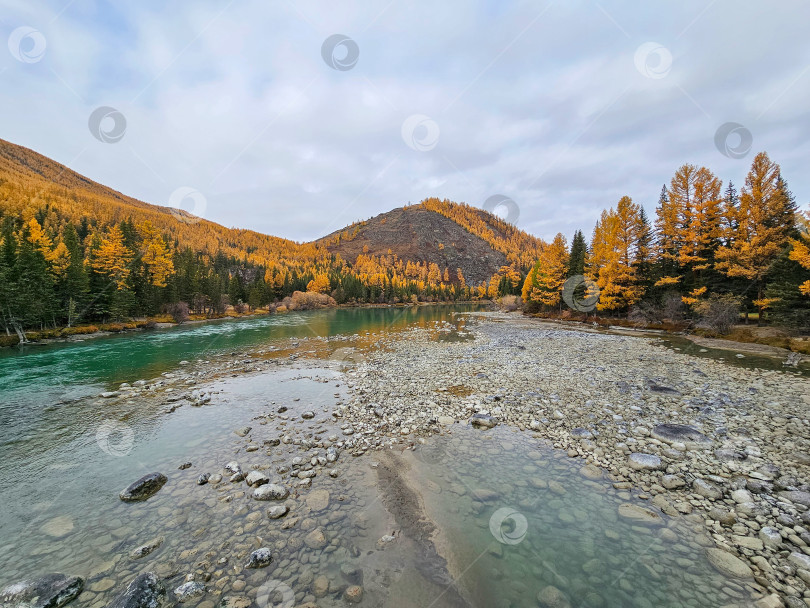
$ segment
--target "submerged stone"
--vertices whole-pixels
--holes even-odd
[[[60,608],[77,597],[82,591],[84,587],[84,580],[77,576],[70,576],[59,573],[51,573],[36,579],[22,581],[8,586],[0,590],[0,605],[4,608]]]
[[[166,591],[164,585],[156,575],[151,572],[146,572],[138,576],[128,585],[127,589],[116,597],[108,604],[107,608],[160,608],[164,604],[166,596]]]
[[[122,501],[129,502],[136,502],[146,500],[158,492],[167,481],[167,477],[159,472],[154,472],[144,476],[120,492],[119,496]]]

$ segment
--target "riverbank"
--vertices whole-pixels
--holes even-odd
[[[46,330],[25,332],[28,340],[25,344],[37,345],[80,341],[117,334],[159,329],[165,329],[202,324],[211,322],[244,319],[294,312],[286,309],[277,311],[269,308],[240,313],[230,311],[221,315],[204,317],[196,315],[183,322],[170,321],[165,314],[157,317],[135,318],[123,322],[71,327],[60,327]],[[429,306],[482,305],[491,305],[490,301],[459,301],[455,302],[429,302],[388,304],[362,303],[344,304],[328,307],[332,309],[399,309]],[[0,336],[0,349],[20,345],[17,335]]]
[[[52,455],[72,480],[57,501],[38,504],[33,517],[27,513],[28,500],[53,462],[47,450],[67,448],[47,434],[38,449],[26,428],[18,459],[6,457],[10,475],[19,477],[7,499],[26,527],[3,526],[13,540],[3,562],[11,583],[30,573],[30,563],[87,577],[83,604],[102,608],[141,572],[153,570],[165,585],[169,599],[200,608],[244,608],[259,600],[269,578],[288,586],[300,606],[343,606],[358,599],[384,606],[464,606],[466,591],[480,585],[500,594],[492,603],[555,605],[712,606],[769,607],[808,605],[810,576],[810,473],[809,379],[795,374],[732,366],[736,361],[697,359],[651,338],[611,334],[595,328],[567,328],[514,314],[457,311],[394,327],[400,316],[393,313],[374,325],[337,334],[280,337],[271,344],[205,349],[158,376],[130,376],[125,384],[81,400],[90,448]],[[505,537],[492,546],[491,510],[516,506],[534,528],[525,543]],[[116,500],[118,490],[150,470],[167,474],[167,485],[148,501],[129,506]],[[274,555],[271,570],[244,568],[253,552],[267,548]],[[256,489],[274,484],[281,500],[267,502],[254,498]],[[92,471],[92,496],[83,496],[78,482],[84,470]],[[484,537],[484,548],[458,546],[471,537]],[[329,317],[312,315],[306,327]],[[39,459],[30,471],[25,460]]]
[[[348,411],[364,441],[356,450],[387,448],[396,439],[417,445],[422,436],[452,432],[454,425],[477,419],[480,426],[511,425],[547,440],[573,458],[581,458],[585,475],[606,473],[617,487],[648,501],[652,511],[702,524],[720,552],[708,553],[718,569],[735,573],[765,594],[775,592],[795,602],[810,598],[810,511],[810,425],[806,419],[810,403],[810,380],[790,374],[734,367],[722,362],[694,358],[657,345],[654,340],[573,330],[514,315],[486,313],[468,315],[480,321],[470,329],[475,341],[438,343],[419,330],[409,331],[407,336],[382,342],[376,351],[369,352],[362,367],[348,372],[352,396]]]

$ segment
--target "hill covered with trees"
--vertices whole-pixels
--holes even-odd
[[[515,293],[542,246],[541,241],[479,209],[435,199],[393,211],[388,217],[419,216],[417,247],[388,238],[384,216],[355,224],[315,243],[300,243],[248,230],[228,228],[177,209],[152,205],[127,196],[95,182],[31,150],[0,140],[0,321],[8,332],[22,328],[43,328],[158,314],[181,302],[197,315],[219,315],[229,308],[260,308],[303,290],[328,294],[339,303],[456,300]]]

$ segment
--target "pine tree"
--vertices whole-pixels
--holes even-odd
[[[576,230],[572,239],[570,255],[569,261],[568,276],[571,277],[579,275],[584,275],[587,255],[587,243],[581,230]]]
[[[799,231],[800,235],[799,238],[790,238],[791,249],[789,253],[789,259],[797,263],[805,270],[810,271],[810,210],[801,216],[798,216]],[[799,287],[799,291],[806,296],[810,297],[810,276],[805,280],[800,282]]]
[[[57,289],[62,303],[62,312],[66,315],[68,326],[72,326],[82,315],[89,291],[89,282],[77,233],[72,224],[67,224],[63,230],[63,241],[69,256],[69,261],[64,276],[58,283]]]
[[[753,302],[761,314],[773,301],[764,297],[764,289],[771,266],[787,245],[790,237],[795,234],[795,204],[790,193],[780,175],[780,166],[771,161],[766,153],[762,152],[755,157],[740,198],[740,203],[734,219],[738,227],[730,245],[720,247],[717,252],[717,268],[730,277],[738,277],[746,279],[754,289],[756,296]]]

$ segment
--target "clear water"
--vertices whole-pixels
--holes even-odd
[[[79,399],[117,387],[121,383],[158,377],[161,373],[175,369],[181,361],[205,360],[225,353],[244,352],[275,344],[291,338],[306,338],[394,331],[413,325],[426,327],[441,322],[455,321],[454,313],[480,309],[477,305],[437,305],[416,307],[336,309],[293,313],[245,319],[217,321],[172,328],[99,337],[79,342],[57,343],[0,349],[0,462],[9,454],[3,450],[4,444],[30,441],[36,433],[43,433],[51,440],[63,439],[69,434],[72,421],[85,418],[85,402],[73,403]]]
[[[705,534],[703,525],[682,517],[671,518],[662,514],[658,525],[643,525],[619,515],[619,506],[628,504],[650,508],[649,501],[613,488],[609,479],[591,480],[582,475],[583,460],[571,458],[524,433],[501,427],[485,431],[454,425],[452,437],[427,444],[410,459],[417,485],[422,487],[428,513],[438,524],[451,550],[453,571],[478,606],[536,607],[538,594],[551,585],[562,592],[571,606],[660,608],[725,606],[751,599],[742,581],[731,581],[713,569],[705,557],[705,547],[715,545]]]
[[[0,586],[47,572],[60,571],[86,577],[85,592],[72,605],[102,608],[140,572],[156,571],[173,590],[190,577],[205,583],[205,593],[184,603],[189,607],[214,608],[223,596],[245,596],[262,608],[316,602],[320,607],[347,605],[341,594],[351,581],[346,569],[363,571],[364,605],[409,608],[473,606],[537,607],[537,594],[553,584],[573,606],[722,606],[747,600],[745,586],[718,575],[705,560],[703,524],[663,517],[660,526],[639,526],[617,516],[619,504],[647,502],[615,490],[607,480],[591,481],[580,475],[581,461],[571,460],[526,435],[500,427],[484,433],[454,424],[449,436],[432,438],[427,445],[388,454],[404,481],[420,494],[419,513],[399,513],[387,503],[391,485],[381,480],[375,452],[356,459],[344,452],[336,464],[318,469],[311,488],[294,489],[287,502],[292,512],[281,520],[266,517],[267,502],[254,501],[245,483],[195,484],[199,473],[224,473],[223,464],[237,459],[246,472],[255,467],[291,486],[289,473],[275,473],[298,457],[324,453],[324,448],[269,442],[286,434],[324,446],[349,421],[331,418],[346,396],[339,367],[294,366],[285,355],[263,372],[208,381],[212,401],[201,408],[146,392],[111,400],[97,397],[99,391],[175,369],[182,359],[194,361],[276,345],[287,338],[390,332],[414,324],[436,328],[436,340],[466,339],[464,332],[447,331],[458,307],[429,307],[416,309],[367,309],[328,311],[220,323],[32,348],[0,354],[0,530]],[[119,490],[151,470],[164,472],[170,480],[158,494],[141,504],[118,501]],[[432,541],[448,562],[426,561],[425,539],[412,537],[400,518],[431,519],[439,528]],[[275,563],[258,571],[243,568],[249,553],[263,545],[273,549]],[[134,560],[129,552],[158,536],[164,539],[158,550]],[[313,491],[329,492],[329,508],[317,512],[308,500]],[[304,539],[317,527],[324,532],[327,546],[310,548]],[[316,577],[326,577],[329,585],[324,597],[315,597]],[[324,341],[311,341],[298,350],[314,353]],[[314,421],[301,423],[300,414],[307,409],[317,412]],[[493,517],[504,509],[510,517],[493,527]],[[177,394],[200,388],[176,382]],[[457,581],[457,594],[441,584],[444,579]],[[493,493],[483,501],[473,497],[480,488]],[[245,438],[232,432],[245,426],[253,428]],[[270,588],[288,590],[291,596],[269,594]],[[108,435],[98,433],[106,423],[117,430]],[[334,479],[325,472],[333,465],[340,474]]]

